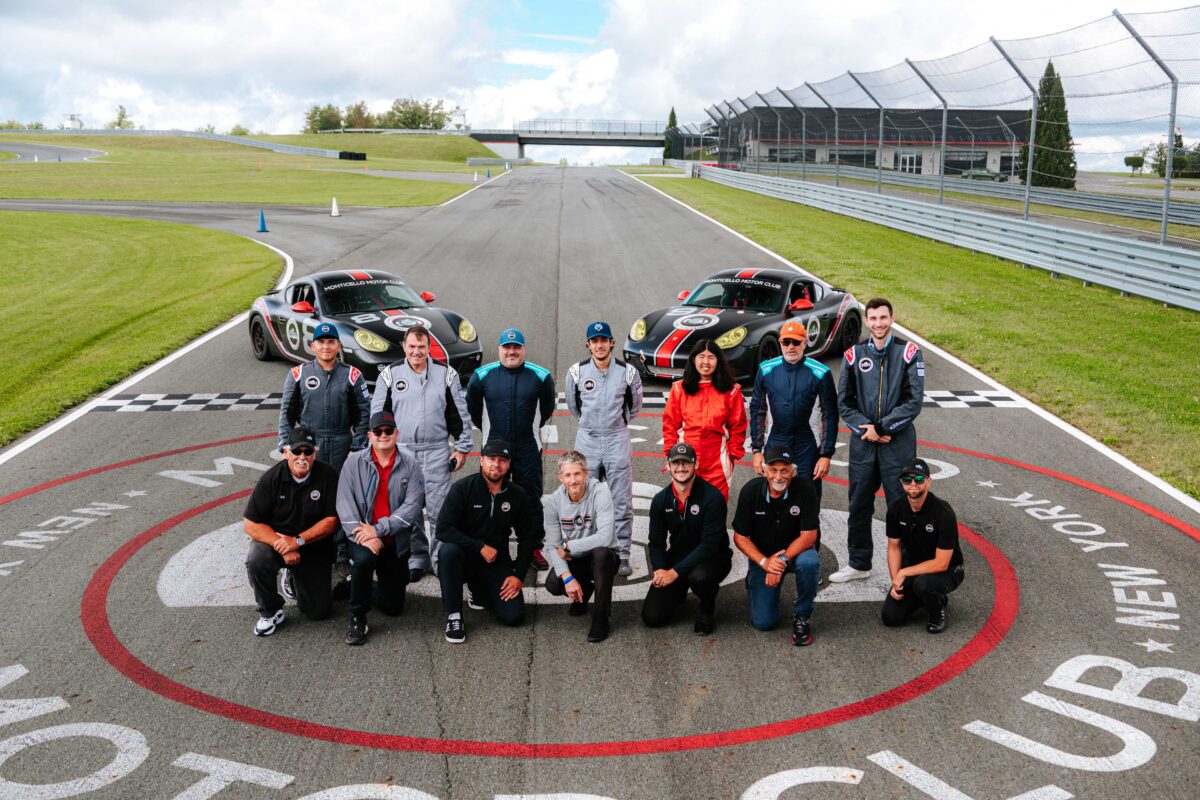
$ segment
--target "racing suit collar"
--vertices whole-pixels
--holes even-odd
[[[874,340],[872,337],[868,337],[866,344],[873,353],[881,355],[887,352],[894,338],[894,334],[890,333],[881,349],[877,349],[874,344]]]

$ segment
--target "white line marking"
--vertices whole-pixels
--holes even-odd
[[[1009,392],[1026,404],[1030,411],[1076,439],[1139,477],[1196,513],[1200,513],[1200,501],[1196,500],[1161,478],[1151,473],[1074,426],[946,351],[924,339],[914,332],[900,325],[895,327],[929,351],[996,389]],[[679,200],[627,173],[620,173],[644,187],[685,208],[802,274],[821,279],[780,255]]]
[[[246,321],[249,314],[247,310],[145,368],[69,413],[44,427],[0,454],[0,464],[4,464],[17,455],[33,447],[89,412],[98,405],[129,388],[232,328]],[[285,270],[276,284],[276,288],[282,287],[290,281],[294,266],[292,257],[280,249],[261,241],[245,237],[277,253],[285,259]]]
[[[495,176],[473,187],[467,191],[448,200],[437,206],[439,208],[447,206],[478,189],[511,173],[513,170],[510,169]]]

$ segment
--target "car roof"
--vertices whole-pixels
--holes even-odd
[[[299,280],[310,280],[316,284],[323,287],[327,285],[344,283],[350,281],[385,280],[393,281],[403,285],[407,285],[399,276],[385,271],[374,269],[367,269],[363,270],[340,270],[315,273],[304,277]]]

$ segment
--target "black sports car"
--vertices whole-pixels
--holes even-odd
[[[682,291],[678,298],[683,305],[652,311],[635,322],[624,345],[624,358],[648,377],[674,379],[681,376],[694,342],[702,338],[712,339],[723,349],[740,381],[753,379],[761,362],[780,356],[778,333],[784,322],[795,319],[804,323],[808,333],[807,355],[817,358],[839,354],[858,341],[862,330],[861,313],[856,299],[847,292],[791,271],[772,269],[729,269],[711,275],[690,292]]]
[[[351,270],[315,273],[256,299],[250,309],[249,330],[252,349],[256,359],[266,360],[279,356],[298,362],[312,361],[311,339],[314,328],[321,322],[332,322],[339,331],[344,362],[361,369],[369,382],[376,381],[380,368],[403,359],[402,339],[406,329],[420,323],[431,331],[430,357],[450,364],[465,381],[480,364],[482,353],[476,330],[468,320],[452,311],[428,305],[437,299],[431,292],[417,293],[396,275],[376,270]]]

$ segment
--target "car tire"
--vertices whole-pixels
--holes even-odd
[[[250,337],[253,355],[258,361],[268,361],[274,358],[269,339],[269,335],[265,323],[261,317],[255,316],[250,323]]]
[[[856,314],[849,314],[843,321],[841,329],[839,332],[839,352],[844,352],[858,343],[861,333],[861,322],[859,318]]]
[[[771,335],[766,335],[760,342],[758,350],[757,364],[779,357],[781,354],[781,350],[778,339]]]

